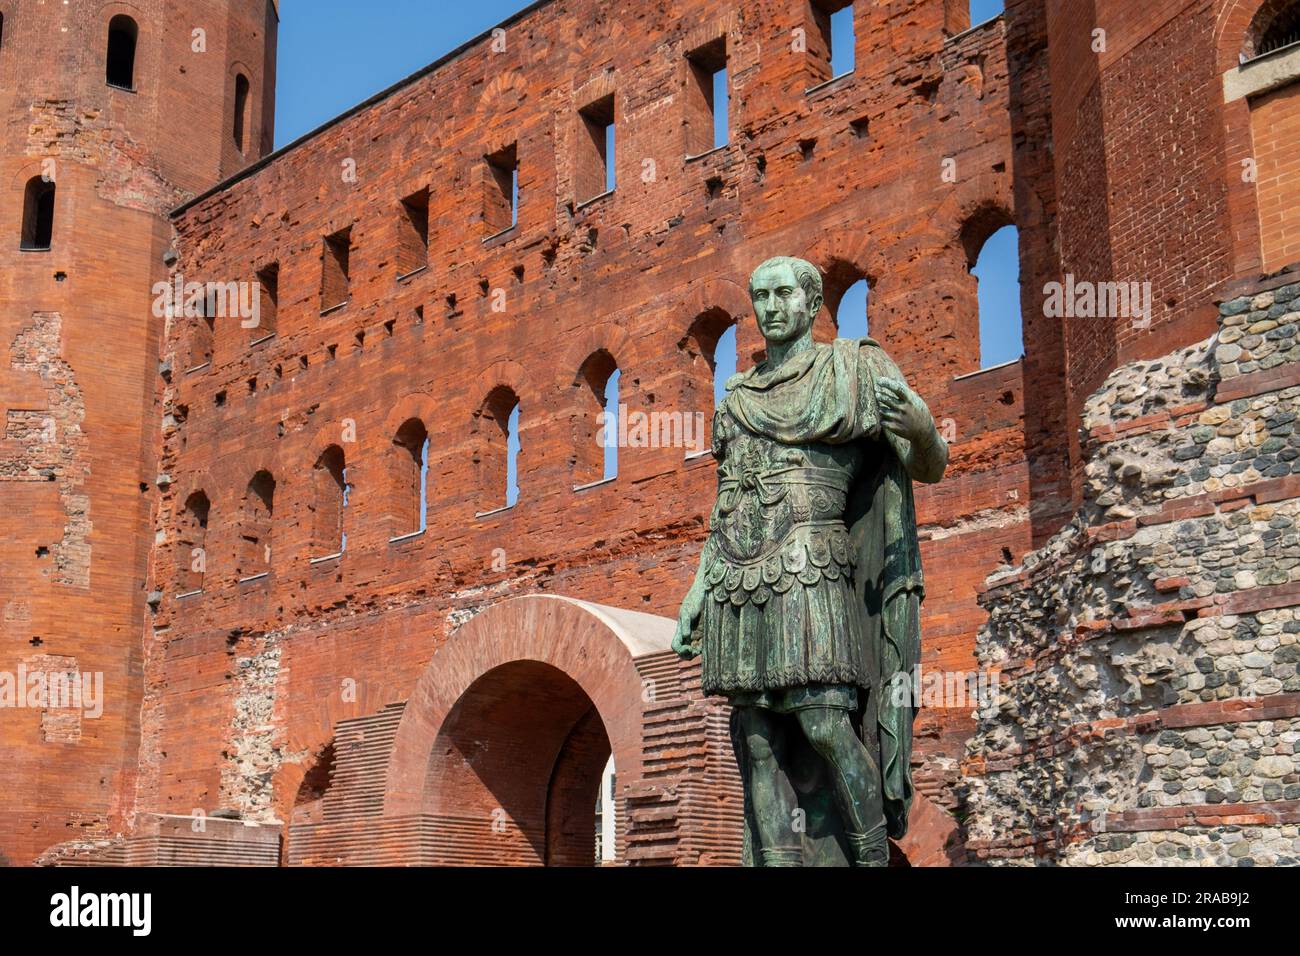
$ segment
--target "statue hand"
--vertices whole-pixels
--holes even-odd
[[[934,431],[934,421],[928,408],[920,396],[902,381],[888,378],[881,378],[876,381],[876,397],[880,410],[882,424],[888,431],[914,444],[924,445]]]
[[[698,644],[692,636],[694,630],[703,606],[703,596],[693,586],[684,600],[680,610],[677,625],[672,642],[672,649],[679,657],[689,660],[699,655]]]

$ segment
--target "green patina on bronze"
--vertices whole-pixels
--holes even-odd
[[[713,452],[718,462],[718,492],[698,572],[681,609],[673,648],[684,657],[701,656],[704,693],[726,695],[733,705],[732,736],[745,790],[746,860],[754,865],[886,865],[888,840],[904,836],[913,792],[910,771],[914,703],[887,692],[896,675],[911,673],[919,659],[923,585],[911,481],[938,482],[947,464],[947,450],[930,413],[877,342],[869,338],[818,344],[811,337],[813,318],[822,305],[822,282],[816,268],[802,260],[780,257],[761,264],[750,279],[750,294],[768,348],[765,362],[731,378],[714,418]]]

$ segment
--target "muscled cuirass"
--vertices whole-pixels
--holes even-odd
[[[714,448],[720,457],[718,498],[712,516],[712,555],[706,579],[710,593],[720,602],[764,604],[773,592],[784,593],[796,583],[811,586],[823,578],[851,576],[855,558],[844,519],[848,490],[863,463],[864,452],[860,442],[833,445],[824,443],[786,444],[749,432],[728,415],[725,404],[715,419]]]

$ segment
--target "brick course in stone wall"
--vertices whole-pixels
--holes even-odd
[[[1221,329],[1212,339],[1163,358],[1121,367],[1085,405],[1085,506],[1068,526],[1014,571],[991,577],[982,602],[990,613],[976,651],[983,666],[999,668],[1004,679],[996,699],[982,710],[964,762],[969,847],[980,860],[1023,863],[1294,864],[1300,854],[1300,772],[1294,759],[1300,704],[1300,615],[1300,435],[1294,425],[1300,394],[1294,318],[1300,287],[1290,273],[1246,285],[1220,306]]]

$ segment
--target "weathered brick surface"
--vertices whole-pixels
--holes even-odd
[[[1007,17],[1011,51],[1051,52],[1049,65],[1034,75],[1041,87],[1013,99],[1013,105],[1049,98],[1052,169],[1037,164],[1026,169],[1025,186],[1033,190],[1049,217],[1048,231],[1059,253],[1051,279],[1067,273],[1091,282],[1132,281],[1151,283],[1151,323],[1127,318],[1070,318],[1060,325],[1060,368],[1049,370],[1068,390],[1064,433],[1072,464],[1075,506],[1079,504],[1081,458],[1071,438],[1084,401],[1118,363],[1161,355],[1213,331],[1212,295],[1227,281],[1262,271],[1260,219],[1268,214],[1275,230],[1284,228],[1282,214],[1265,208],[1284,204],[1294,185],[1272,186],[1290,149],[1277,146],[1256,118],[1257,142],[1252,142],[1252,107],[1244,98],[1224,103],[1224,74],[1237,73],[1239,59],[1276,5],[1258,0],[1159,0],[1138,4],[1117,0],[1044,3],[1010,0]],[[1288,104],[1264,106],[1271,114],[1264,124],[1284,140],[1295,109],[1293,95],[1278,93]],[[1040,135],[1017,147],[1026,154],[1048,140]],[[1244,165],[1257,163],[1260,196]],[[1266,268],[1276,269],[1290,261],[1278,251]],[[1034,358],[1027,319],[1027,363]]]
[[[3,527],[5,659],[36,634],[55,635],[81,666],[103,666],[118,702],[68,759],[85,777],[51,798],[33,725],[6,719],[4,740],[18,744],[16,807],[40,808],[0,821],[0,852],[25,861],[75,825],[102,836],[125,832],[130,811],[183,815],[218,810],[299,828],[343,826],[328,816],[341,725],[410,701],[436,653],[481,611],[519,594],[552,593],[671,617],[693,571],[714,487],[711,462],[677,447],[622,447],[617,480],[602,483],[594,441],[598,380],[615,365],[629,412],[708,413],[711,343],[734,322],[742,368],[761,353],[743,282],[755,263],[775,253],[804,255],[825,272],[828,306],[817,333],[828,338],[843,290],[869,278],[871,331],[898,361],[953,439],[948,477],[917,494],[928,583],[923,667],[973,670],[981,582],[1050,538],[1086,498],[1093,441],[1142,443],[1144,423],[1113,437],[1075,435],[1087,398],[1119,362],[1162,355],[1209,334],[1216,290],[1261,268],[1260,203],[1236,171],[1256,120],[1285,142],[1293,97],[1279,96],[1266,124],[1245,100],[1224,103],[1222,79],[1258,26],[1251,0],[1008,1],[1006,16],[972,30],[959,1],[856,2],[856,70],[831,82],[807,0],[542,3],[272,159],[176,210],[170,229],[157,216],[270,147],[273,25],[259,2],[146,2],[139,95],[104,91],[101,62],[84,62],[113,7],[84,17],[50,50],[8,10],[0,62],[11,181],[23,184],[45,154],[62,156],[58,202],[76,210],[77,242],[55,235],[67,281],[29,254],[5,254],[19,307],[0,322],[0,346],[61,322],[59,360],[4,378],[1,477],[55,474],[55,489],[27,479],[0,483],[21,519]],[[724,772],[700,756],[682,789],[640,792],[619,844],[651,861],[730,863],[732,850],[698,795],[728,792]],[[1024,361],[981,372],[973,261],[988,234],[1009,222],[1020,228]],[[147,319],[145,289],[167,275],[187,281],[262,282],[261,325],[177,316],[164,327]],[[1216,604],[1181,566],[1164,566],[1107,633],[1176,625],[1179,615],[1272,613],[1285,594],[1259,591],[1265,607]],[[1069,273],[1086,282],[1151,281],[1152,323],[1048,317],[1043,286]],[[937,808],[957,806],[970,711],[926,709],[918,723],[917,784]],[[378,861],[464,855],[482,818],[414,809],[388,818]],[[699,755],[720,744],[721,712],[685,692],[686,716],[664,712],[666,747]],[[711,152],[696,68],[716,64],[723,45],[730,79],[730,142]],[[614,99],[617,189],[601,197],[588,123]],[[236,61],[254,74],[253,147],[238,155],[229,128]],[[1088,547],[1124,544],[1145,531],[1121,488],[1116,513],[1085,532]],[[1208,506],[1256,520],[1222,485],[1162,503],[1171,521]],[[520,500],[505,510],[505,424],[516,399],[521,409]],[[208,54],[162,87],[154,80],[188,49],[196,21],[211,21]],[[287,854],[295,863],[336,859],[343,831],[318,831]],[[417,530],[413,456],[429,436],[428,527]],[[1241,388],[1287,387],[1282,366],[1261,351]],[[1143,409],[1174,430],[1204,409],[1180,397],[1174,408]],[[517,161],[520,205],[513,229],[501,189]],[[85,573],[91,586],[81,599],[53,579]],[[526,838],[501,861],[544,858]],[[86,621],[112,631],[109,640],[83,638]],[[181,257],[167,274],[160,255],[173,242]],[[1038,579],[1012,573],[1003,582],[1031,590]],[[951,836],[934,816],[925,831]]]
[[[684,448],[621,448],[618,480],[577,492],[589,474],[578,450],[594,408],[581,371],[591,355],[605,349],[622,371],[620,400],[633,411],[709,411],[708,362],[695,359],[701,322],[737,323],[743,366],[761,346],[743,286],[752,265],[778,251],[807,256],[825,270],[831,307],[819,323],[831,335],[834,304],[852,281],[871,279],[871,328],[957,436],[949,479],[921,502],[927,562],[952,571],[933,575],[927,666],[969,669],[975,584],[1009,555],[1029,547],[1019,364],[955,380],[978,369],[978,312],[969,258],[992,228],[1014,220],[1001,20],[947,42],[939,2],[859,10],[856,72],[819,90],[807,55],[789,50],[793,28],[806,26],[803,4],[669,3],[624,31],[619,12],[559,1],[506,26],[505,52],[492,52],[491,37],[177,214],[179,272],[192,281],[248,279],[270,262],[279,264],[275,337],[217,318],[210,365],[188,373],[200,324],[175,322],[164,356],[175,370],[165,392],[162,498],[150,589],[161,592],[147,681],[145,727],[166,759],[147,758],[141,804],[173,812],[238,803],[292,763],[312,761],[335,733],[318,702],[351,680],[379,703],[405,700],[432,656],[467,614],[519,593],[550,592],[671,616],[694,569],[714,480],[709,459],[686,460]],[[723,149],[689,161],[682,131],[686,54],[725,36],[731,84],[731,139]],[[617,189],[585,206],[573,183],[578,109],[615,93]],[[228,634],[255,645],[273,632],[281,659],[267,752],[243,730],[241,652],[227,655]],[[249,481],[261,469],[276,479],[269,576],[241,584],[235,566]],[[519,226],[486,243],[484,157],[514,143],[520,166]],[[343,556],[313,563],[329,549],[319,530],[319,456],[333,444],[344,451],[349,489]],[[409,475],[393,439],[408,418],[419,417],[430,435],[427,531],[405,539]],[[521,400],[520,501],[512,510],[476,517],[501,505],[502,441],[490,397],[504,385]],[[202,594],[185,598],[183,505],[199,489],[212,502]],[[398,202],[429,187],[429,269],[404,279],[396,256],[409,223]],[[923,746],[952,768],[970,724],[965,713],[927,715]],[[332,311],[339,260],[323,240],[348,230],[348,303]],[[277,817],[291,818],[296,789],[275,783]],[[182,699],[188,715],[185,730],[167,716]],[[944,158],[957,159],[958,182],[943,181]],[[707,843],[684,854],[708,859]]]
[[[19,708],[0,708],[0,862],[27,863],[52,844],[83,835],[107,836],[125,830],[135,801],[148,551],[152,541],[152,484],[156,475],[157,366],[163,327],[152,311],[152,284],[168,275],[162,258],[173,239],[166,212],[269,150],[274,69],[275,17],[266,0],[141,0],[132,4],[79,1],[48,3],[5,1],[0,56],[0,177],[7,191],[0,219],[0,605],[4,607],[0,671],[10,674],[35,657],[74,661],[81,672],[103,674],[105,709],[98,719]],[[105,84],[105,42],[110,18],[120,13],[134,17],[139,25],[134,92]],[[27,183],[45,173],[56,187],[52,242],[49,251],[19,251]],[[231,142],[230,101],[237,62],[254,80],[252,127],[260,141],[240,157]],[[194,29],[205,30],[206,52],[194,52]]]

